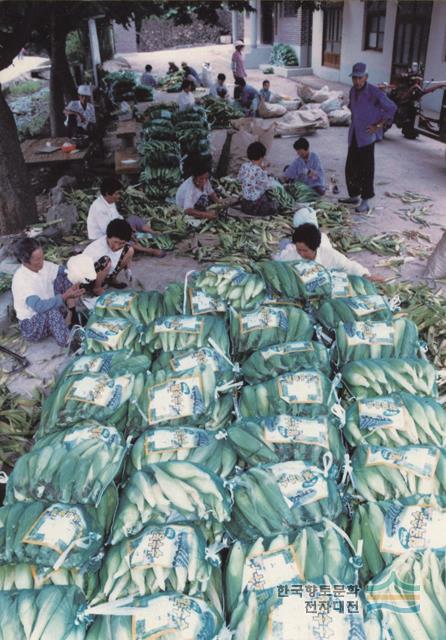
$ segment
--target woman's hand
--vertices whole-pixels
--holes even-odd
[[[81,288],[79,284],[75,284],[70,287],[62,294],[62,298],[66,301],[72,299],[76,299],[80,297],[85,293],[85,289]]]

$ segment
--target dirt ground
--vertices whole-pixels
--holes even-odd
[[[400,234],[406,249],[405,262],[400,268],[400,276],[396,271],[381,266],[386,259],[365,251],[351,255],[374,271],[385,276],[413,280],[420,278],[426,257],[409,255],[421,252],[429,255],[442,234],[446,223],[444,214],[446,201],[446,170],[445,145],[423,137],[415,141],[405,140],[394,126],[386,135],[384,141],[376,145],[376,196],[373,202],[373,208],[366,216],[352,213],[353,229],[359,235],[396,232]],[[184,59],[197,68],[205,59],[212,63],[215,75],[222,70],[230,77],[230,65],[231,46],[222,45],[150,53],[126,54],[125,57],[135,70],[141,71],[147,63],[153,64],[155,73],[163,74],[170,59],[180,64]],[[162,259],[138,257],[133,267],[134,285],[139,288],[163,290],[170,282],[183,280],[187,271],[203,267],[186,255],[171,255]],[[31,392],[33,388],[47,384],[66,361],[66,354],[48,340],[29,347],[27,355],[33,366],[11,381],[11,388],[20,392]],[[316,132],[310,137],[311,148],[320,155],[328,180],[335,175],[342,195],[345,191],[344,167],[347,150],[347,127],[331,127]],[[294,157],[293,138],[274,139],[268,158],[272,173],[279,176],[284,168]],[[274,91],[288,95],[296,95],[296,81],[264,75],[258,70],[248,70],[248,81],[258,87],[266,76],[270,80]],[[401,193],[415,191],[430,198],[429,202],[411,205],[402,203],[400,199],[387,196],[386,192]],[[423,225],[407,219],[407,212],[427,206],[428,210],[422,217],[426,220]],[[428,236],[428,242],[419,238],[408,240],[403,232],[420,232]],[[303,80],[316,87],[327,83],[313,76]],[[334,88],[348,91],[348,86],[336,84]]]

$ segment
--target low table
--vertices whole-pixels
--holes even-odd
[[[46,138],[25,140],[21,145],[21,149],[26,164],[30,166],[41,165],[54,165],[58,163],[68,164],[71,163],[83,163],[89,155],[91,151],[91,145],[84,149],[75,149],[73,152],[67,153],[61,150],[62,145],[66,142],[70,142],[70,138]]]
[[[133,148],[120,149],[115,152],[115,173],[121,175],[136,174],[140,172],[140,157],[136,148],[132,147]]]

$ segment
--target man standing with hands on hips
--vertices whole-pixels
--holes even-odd
[[[382,139],[384,124],[392,121],[397,108],[395,104],[377,87],[369,83],[366,64],[359,62],[353,65],[351,76],[353,86],[350,91],[349,98],[349,106],[352,116],[348,139],[349,146],[345,169],[346,181],[349,197],[338,200],[346,204],[359,205],[355,208],[356,212],[366,212],[370,209],[369,200],[374,197],[374,145],[376,141]]]

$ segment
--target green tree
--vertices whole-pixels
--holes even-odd
[[[192,14],[204,21],[214,23],[218,20],[217,10],[227,4],[222,2],[187,2],[163,0],[145,1],[79,1],[53,0],[49,1],[33,0],[0,0],[0,70],[9,66],[25,44],[34,43],[47,51],[51,60],[50,85],[50,119],[52,136],[63,135],[63,111],[65,100],[75,97],[76,89],[66,55],[66,40],[69,32],[82,27],[88,18],[100,15],[127,27],[134,20],[139,20],[153,15],[173,18],[176,23],[190,24]],[[6,101],[0,90],[0,235],[19,230],[36,219],[36,206],[29,179],[21,151],[14,119]],[[248,1],[228,2],[229,8],[236,10],[252,10]]]

